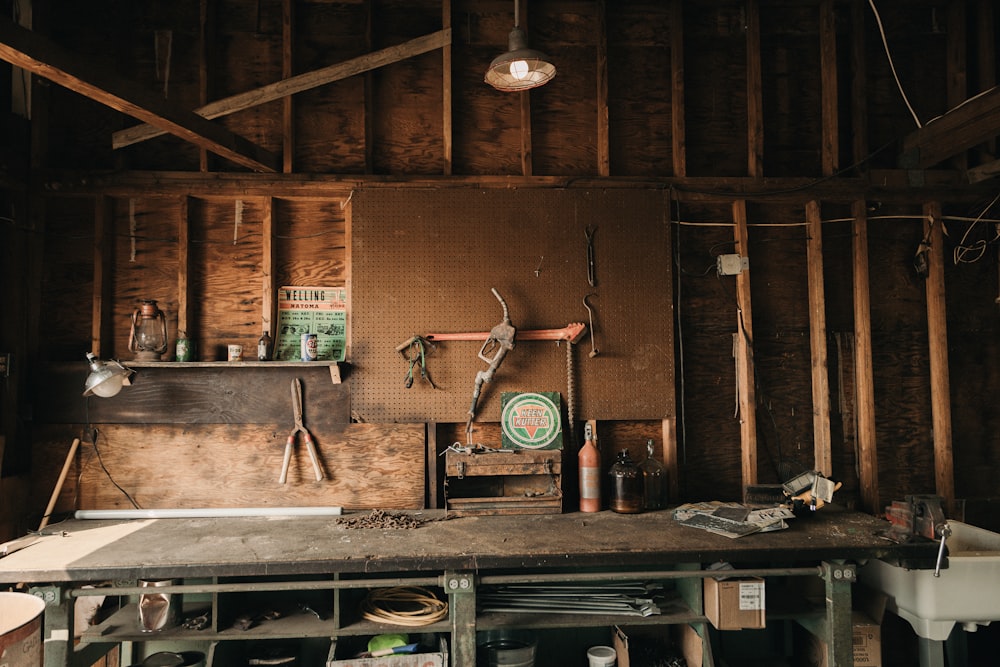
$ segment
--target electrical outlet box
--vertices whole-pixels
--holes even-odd
[[[11,368],[11,360],[12,356],[11,353],[0,353],[0,377],[9,377]]]
[[[744,270],[749,268],[749,259],[746,257],[742,257],[738,254],[721,254],[717,256],[717,270],[719,275],[727,276],[732,275],[737,275]]]

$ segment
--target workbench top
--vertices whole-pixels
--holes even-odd
[[[351,528],[338,521],[344,517],[187,519],[146,519],[122,521],[70,520],[46,527],[45,535],[32,544],[0,559],[0,582],[77,582],[95,580],[171,577],[183,571],[184,576],[279,576],[332,573],[429,572],[446,570],[472,570],[623,567],[650,568],[680,563],[711,563],[724,560],[739,565],[818,562],[825,559],[863,560],[873,558],[933,558],[937,546],[931,543],[897,545],[877,535],[889,524],[870,515],[827,506],[813,516],[790,519],[788,529],[733,539],[676,523],[670,509],[631,515],[610,512],[447,518],[440,510],[409,513],[425,523],[408,529]]]

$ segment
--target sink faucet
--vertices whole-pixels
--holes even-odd
[[[946,522],[939,526],[940,542],[933,577],[940,577],[940,573],[942,562],[944,557],[946,540],[951,534],[951,529],[949,524]]]

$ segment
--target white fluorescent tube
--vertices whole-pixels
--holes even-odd
[[[109,519],[113,520],[130,519],[212,518],[294,516],[336,516],[342,514],[342,507],[266,507],[262,508],[199,508],[177,509],[134,509],[112,510],[77,510],[73,516],[77,519]]]

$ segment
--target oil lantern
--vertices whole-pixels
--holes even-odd
[[[133,312],[128,347],[135,355],[135,360],[154,361],[161,361],[161,355],[166,352],[167,346],[166,320],[163,312],[159,310],[155,300],[143,300],[140,307]]]

